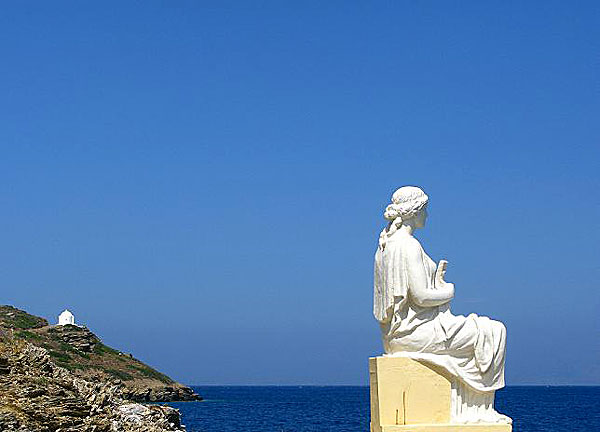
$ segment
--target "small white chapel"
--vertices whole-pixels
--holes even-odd
[[[75,325],[75,319],[73,314],[67,309],[65,309],[58,317],[58,325],[66,325],[70,324],[71,325]]]

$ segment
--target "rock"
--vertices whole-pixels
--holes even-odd
[[[10,371],[9,362],[8,364],[8,359],[3,357],[0,357],[0,375],[4,375],[9,373]]]
[[[122,385],[115,385],[108,381],[88,381],[55,364],[45,349],[17,339],[0,341],[0,366],[5,372],[0,375],[0,431],[14,432],[182,432],[186,429],[180,425],[178,410],[168,407],[151,405],[147,406],[127,401],[122,392]]]
[[[180,385],[174,386],[175,385],[157,386],[156,385],[149,388],[148,387],[138,388],[124,388],[123,391],[127,398],[133,401],[142,402],[159,402],[182,401],[200,401],[204,399],[201,396],[195,393],[191,388]]]
[[[90,353],[100,341],[90,330],[85,327],[80,327],[71,324],[67,325],[53,326],[47,332],[54,337],[58,338],[80,352],[86,353]]]

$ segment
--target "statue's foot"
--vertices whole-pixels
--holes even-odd
[[[480,422],[487,423],[512,424],[512,418],[500,413],[493,409],[486,412]]]
[[[468,415],[463,414],[462,418],[454,420],[455,422],[465,424],[511,424],[513,423],[512,418],[500,413],[493,409],[488,409],[484,412],[472,413]]]

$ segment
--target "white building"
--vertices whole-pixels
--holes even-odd
[[[58,325],[66,325],[68,324],[75,325],[75,320],[74,316],[69,310],[65,309],[58,317]]]

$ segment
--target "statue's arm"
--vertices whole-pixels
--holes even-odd
[[[410,295],[416,304],[423,307],[432,307],[441,305],[450,301],[454,296],[454,284],[446,283],[441,286],[431,287],[432,282],[425,268],[425,264],[423,261],[423,254],[419,246],[416,247],[409,247],[406,255],[407,259],[409,290]]]

